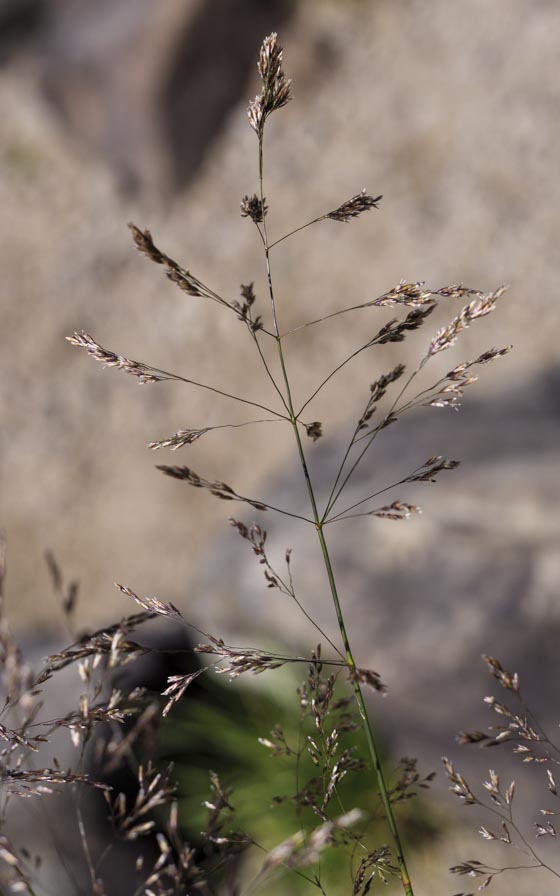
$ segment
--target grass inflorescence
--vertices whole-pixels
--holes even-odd
[[[338,524],[353,517],[372,517],[401,523],[421,509],[393,490],[411,483],[433,483],[459,463],[438,455],[418,460],[418,466],[356,500],[346,497],[355,471],[366,463],[376,440],[405,414],[420,407],[458,409],[466,388],[476,383],[478,368],[508,353],[510,346],[490,349],[419,386],[433,357],[455,346],[463,331],[495,310],[505,288],[485,292],[458,284],[431,289],[423,282],[402,282],[379,295],[281,331],[282,304],[271,263],[275,247],[304,229],[327,222],[350,224],[362,214],[379,211],[382,197],[361,190],[334,209],[314,216],[271,241],[268,233],[275,206],[265,195],[265,136],[267,119],[291,101],[291,82],[283,72],[283,51],[274,32],[262,44],[258,64],[262,88],[247,110],[249,123],[255,133],[258,180],[254,194],[242,196],[241,211],[261,244],[268,294],[265,302],[257,297],[252,283],[241,286],[240,299],[219,294],[156,245],[149,230],[130,224],[135,248],[164,271],[168,279],[193,301],[211,300],[246,327],[247,337],[261,364],[263,380],[274,389],[274,406],[233,394],[223,388],[130,359],[103,347],[87,332],[77,332],[67,339],[106,367],[122,370],[149,387],[173,380],[221,396],[254,417],[209,426],[204,421],[148,443],[151,450],[181,450],[219,429],[280,424],[290,431],[309,503],[305,515],[241,493],[225,482],[196,473],[187,464],[157,465],[164,475],[259,513],[287,515],[315,529],[324,578],[338,623],[337,638],[329,636],[312,617],[298,593],[289,548],[280,570],[269,557],[266,531],[259,522],[229,521],[262,568],[265,587],[275,589],[313,625],[321,642],[300,653],[229,643],[224,636],[199,629],[170,601],[139,595],[126,584],[116,587],[142,611],[76,640],[49,659],[37,675],[27,666],[5,624],[1,629],[1,657],[7,695],[0,726],[3,790],[0,819],[4,824],[15,795],[35,798],[64,784],[71,790],[91,893],[104,896],[107,859],[120,842],[149,840],[150,850],[137,852],[135,896],[177,896],[189,893],[266,892],[270,876],[283,874],[326,895],[325,855],[332,850],[348,868],[352,896],[365,896],[375,882],[397,880],[406,896],[415,894],[398,808],[430,783],[432,774],[421,776],[413,759],[402,760],[395,774],[389,777],[374,722],[375,704],[366,703],[366,691],[375,696],[387,692],[382,670],[364,669],[354,654],[346,623],[345,597],[332,563],[329,545]],[[297,735],[277,724],[258,739],[274,758],[295,765],[295,789],[275,800],[293,811],[293,832],[273,847],[235,828],[234,796],[216,772],[210,772],[204,831],[191,844],[181,829],[173,767],[157,768],[145,754],[162,716],[172,725],[177,710],[212,672],[232,680],[283,668],[302,669],[297,695],[300,719]],[[329,429],[309,412],[314,400],[355,357],[428,329],[441,306],[450,320],[430,333],[416,365],[409,369],[401,362],[376,377],[357,403],[349,439],[328,487],[317,488],[310,451]],[[339,362],[305,395],[296,395],[284,346],[292,333],[366,308],[376,315],[389,307],[399,315],[379,322],[372,335]],[[116,685],[115,671],[133,665],[152,650],[141,637],[142,627],[159,617],[184,630],[192,641],[190,668],[168,675],[159,701],[142,689]],[[76,665],[85,689],[76,709],[58,718],[42,720],[42,691],[52,677]],[[99,855],[91,845],[78,791],[86,786],[104,791],[112,834]],[[37,894],[33,863],[2,833],[0,849],[8,892]],[[31,758],[60,729],[68,730],[76,752],[75,768],[64,771],[55,763],[37,770]],[[528,757],[543,738],[527,719],[493,703],[507,723],[494,740],[514,739]],[[67,620],[74,625],[77,585],[65,588],[55,559],[49,556],[49,568]],[[106,784],[106,774],[123,764],[135,775],[136,787],[133,799]],[[468,804],[480,802],[448,759],[445,764],[454,791]],[[504,790],[493,772],[486,787],[494,804],[510,807],[514,788]],[[345,783],[360,777],[361,806],[344,805]],[[260,865],[249,881],[242,876],[243,855],[251,850],[261,856]],[[494,675],[519,697],[517,684],[495,661],[489,661]],[[480,862],[455,867],[458,874],[493,876]],[[551,822],[545,821],[538,834],[554,836]],[[504,820],[501,838],[510,837],[511,820]],[[488,736],[479,733],[462,739],[482,743]],[[556,781],[549,771],[549,791],[556,796]],[[459,312],[445,310],[459,301],[465,303]],[[497,836],[484,827],[486,840]]]

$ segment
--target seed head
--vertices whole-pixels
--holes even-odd
[[[378,208],[378,204],[383,197],[380,195],[375,198],[367,194],[364,187],[361,192],[345,202],[335,210],[328,213],[325,217],[337,221],[347,223],[353,218],[357,217],[363,212],[367,211],[372,208]]]
[[[291,98],[290,93],[291,80],[286,78],[282,69],[283,50],[277,42],[277,34],[273,32],[265,38],[261,47],[258,68],[263,84],[263,91],[250,103],[247,111],[250,124],[260,138],[262,138],[265,121],[270,114],[288,103]]]

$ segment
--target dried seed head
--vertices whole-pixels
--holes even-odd
[[[340,222],[347,223],[353,218],[357,217],[364,212],[372,208],[378,208],[378,204],[383,197],[380,195],[375,198],[367,194],[364,187],[361,192],[345,202],[336,209],[326,214],[324,217]]]
[[[250,197],[246,194],[241,201],[241,217],[250,217],[255,224],[262,223],[267,213],[268,209],[264,198],[261,200],[255,193]]]
[[[306,431],[307,436],[312,439],[313,443],[323,436],[322,429],[322,423],[318,421],[314,421],[313,423],[305,425]]]
[[[223,482],[219,481],[211,481],[205,480],[188,467],[184,466],[177,466],[159,465],[155,468],[171,477],[188,482],[192,486],[209,490],[211,494],[223,500],[227,500],[238,501],[247,503],[258,510],[264,511],[268,509],[268,506],[259,501],[242,496],[236,493],[230,486]]]
[[[477,730],[478,731],[470,732],[460,731],[456,737],[457,743],[462,745],[475,743],[484,744],[490,740],[489,736],[485,733]]]
[[[254,291],[254,285],[252,281],[250,284],[241,284],[240,289],[241,295],[244,301],[249,308],[252,307],[256,300],[256,297]]]
[[[425,403],[427,406],[443,408],[449,408],[458,411],[460,407],[461,403],[457,395],[451,395],[453,396],[439,397],[435,398]]]
[[[141,230],[130,222],[129,227],[132,233],[134,242],[139,251],[155,263],[163,265],[168,279],[177,284],[182,291],[192,296],[211,299],[221,305],[232,308],[232,305],[195,277],[191,272],[180,265],[173,259],[157,248],[154,244],[149,230]]]
[[[400,520],[407,519],[413,514],[420,514],[421,510],[418,506],[397,500],[388,505],[384,506],[369,512],[368,515],[393,520]]]
[[[393,370],[380,376],[379,379],[370,385],[370,390],[371,394],[363,413],[358,422],[357,427],[357,431],[369,428],[369,422],[377,410],[377,403],[385,396],[388,386],[399,379],[404,372],[405,368],[404,364],[397,364]]]
[[[82,784],[103,790],[111,790],[107,785],[96,782],[87,775],[75,774],[69,771],[63,772],[56,768],[44,768],[36,770],[18,769],[8,769],[3,770],[3,785],[5,792],[24,797],[34,795],[43,795],[52,793],[56,785],[63,784]]]
[[[537,823],[535,823],[536,837],[549,836],[555,839],[557,835],[556,831],[552,823],[548,823],[544,826]]]
[[[350,670],[350,674],[349,677],[351,681],[356,681],[367,686],[376,691],[381,693],[385,693],[387,689],[385,684],[382,681],[379,674],[375,671],[356,667],[356,668]]]
[[[252,333],[256,333],[259,330],[263,329],[262,319],[260,315],[254,318],[252,316],[252,308],[256,300],[256,297],[254,292],[253,283],[248,284],[241,284],[240,290],[243,301],[242,303],[235,300],[231,303],[234,310],[237,312],[238,318],[246,323]]]
[[[172,602],[165,603],[154,597],[140,597],[129,588],[120,584],[115,581],[115,586],[125,595],[132,598],[135,601],[146,611],[171,618],[183,622],[184,620],[182,614]]]
[[[166,439],[150,442],[147,447],[153,450],[158,450],[164,448],[169,448],[173,451],[187,445],[191,444],[197,440],[211,429],[207,427],[202,429],[180,430],[175,433]]]
[[[470,295],[482,296],[481,291],[460,286],[443,287],[436,290],[425,289],[425,282],[408,283],[402,279],[399,285],[369,304],[381,306],[401,304],[413,307],[419,307],[436,303],[435,296],[447,298],[458,298]]]
[[[202,668],[190,674],[169,676],[167,680],[168,688],[162,692],[162,696],[167,696],[170,698],[161,712],[163,716],[167,716],[173,705],[181,699],[190,684],[206,671],[206,668]]]
[[[458,796],[467,805],[477,804],[477,800],[466,781],[460,773],[456,771],[451,761],[446,757],[442,757],[442,761],[444,765],[447,776],[450,782],[450,790]]]
[[[160,264],[168,264],[171,260],[155,246],[150,232],[147,228],[143,231],[131,222],[128,225],[131,231],[135,245],[139,252],[144,255],[155,263]]]
[[[423,466],[409,476],[404,479],[403,482],[435,482],[438,474],[445,470],[452,470],[459,466],[460,462],[455,460],[445,460],[440,456],[436,456],[428,459]]]
[[[429,290],[425,290],[425,282],[409,283],[403,280],[399,284],[399,285],[372,302],[372,305],[381,307],[401,304],[413,307],[418,307],[434,303],[432,298],[433,293]]]
[[[445,297],[454,298],[461,298],[472,295],[482,296],[484,294],[479,290],[465,287],[461,284],[457,285],[453,285],[448,287],[443,287],[436,291],[435,294]]]
[[[488,350],[478,357],[475,361],[471,363],[475,364],[483,364],[488,363],[499,357],[503,356],[509,352],[513,346],[509,345],[499,349],[495,348]]]
[[[271,113],[287,104],[291,98],[290,93],[291,80],[286,78],[282,69],[283,50],[277,42],[277,33],[272,33],[265,38],[261,47],[258,68],[262,80],[263,90],[249,105],[247,112],[250,124],[260,138],[262,137],[265,121]]]
[[[125,618],[119,623],[99,630],[90,635],[84,636],[77,642],[57,654],[51,655],[47,658],[47,666],[35,682],[35,686],[49,679],[53,673],[74,663],[91,657],[94,669],[100,658],[109,657],[109,666],[123,665],[149,652],[149,648],[145,648],[134,642],[128,640],[125,635],[139,625],[154,617],[154,612],[144,612]]]
[[[230,680],[234,680],[244,673],[260,674],[266,671],[277,669],[290,662],[297,662],[299,659],[274,654],[251,648],[238,648],[227,645],[222,639],[212,638],[210,643],[199,644],[194,649],[194,653],[214,655],[222,658],[228,662],[215,669],[217,674],[224,674],[229,676]]]
[[[412,331],[419,328],[436,307],[436,303],[428,304],[421,308],[415,308],[407,314],[406,318],[402,322],[395,319],[392,320],[381,329],[372,342],[383,344],[395,342],[401,342],[405,339],[407,331]]]
[[[381,375],[378,380],[371,384],[370,389],[372,396],[372,400],[379,401],[385,394],[388,385],[396,381],[401,377],[405,370],[405,364],[397,364],[389,373]]]
[[[454,318],[449,325],[440,329],[430,344],[428,351],[428,357],[447,349],[454,345],[460,333],[469,327],[473,321],[490,313],[495,309],[497,301],[505,291],[506,287],[502,286],[495,291],[484,295],[479,295],[463,308],[459,315]]]
[[[157,372],[143,363],[131,360],[104,348],[94,340],[92,336],[82,330],[80,333],[76,332],[71,336],[65,338],[73,345],[84,348],[96,360],[102,363],[104,367],[115,367],[133,376],[137,377],[140,384],[153,383],[163,381],[169,378]]]
[[[520,693],[519,677],[517,673],[512,673],[505,669],[497,659],[487,655],[483,655],[483,659],[492,674],[504,689],[511,690],[516,694]]]

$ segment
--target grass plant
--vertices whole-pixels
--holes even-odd
[[[226,398],[252,416],[223,425],[180,429],[148,447],[157,452],[181,450],[215,430],[280,422],[290,432],[309,500],[305,515],[241,493],[225,482],[200,475],[186,465],[159,464],[158,469],[167,476],[260,514],[258,523],[231,519],[232,527],[249,546],[263,570],[266,586],[276,589],[314,625],[321,642],[302,654],[229,644],[222,636],[199,630],[172,602],[140,595],[124,584],[117,588],[141,610],[111,626],[78,637],[70,647],[50,657],[37,675],[27,666],[5,624],[2,630],[1,656],[7,695],[1,728],[3,792],[0,819],[4,824],[15,795],[33,797],[64,784],[71,790],[91,894],[106,895],[104,873],[109,855],[119,841],[150,842],[157,852],[151,864],[140,849],[136,859],[137,896],[267,892],[269,878],[285,874],[290,893],[290,878],[326,895],[325,852],[333,850],[349,871],[347,893],[363,896],[379,881],[397,880],[406,896],[416,893],[397,809],[432,779],[421,776],[413,760],[402,760],[395,777],[388,778],[366,690],[381,695],[386,689],[379,672],[361,666],[349,639],[344,596],[328,548],[339,524],[354,518],[374,517],[401,524],[421,509],[393,492],[405,484],[434,482],[459,463],[439,456],[422,459],[396,481],[377,485],[357,500],[347,496],[354,473],[369,462],[375,441],[404,414],[420,407],[458,409],[465,390],[477,381],[479,368],[506,354],[510,347],[492,348],[426,380],[433,359],[454,346],[464,330],[494,311],[505,289],[483,292],[459,284],[433,289],[420,282],[403,282],[377,296],[282,331],[282,304],[273,266],[275,247],[310,226],[342,226],[379,207],[383,196],[360,191],[340,205],[272,239],[268,233],[272,212],[266,197],[265,133],[267,121],[291,100],[291,81],[284,75],[282,50],[274,33],[264,39],[257,64],[262,88],[247,110],[256,139],[257,189],[241,200],[241,210],[261,244],[268,296],[259,301],[252,284],[242,285],[239,299],[219,294],[156,245],[149,230],[130,225],[136,249],[162,268],[168,279],[195,301],[210,300],[243,326],[275,396],[274,406],[231,393],[225,388],[135,361],[101,346],[90,333],[76,333],[68,339],[106,367],[118,368],[148,386],[174,380]],[[296,765],[296,791],[279,800],[293,809],[294,832],[272,848],[234,829],[232,794],[216,773],[211,773],[205,832],[195,845],[182,836],[172,770],[153,767],[143,747],[161,712],[172,726],[176,705],[188,700],[202,677],[214,672],[230,678],[273,671],[282,667],[306,670],[297,694],[302,723],[295,743],[280,724],[262,733],[261,744],[275,756]],[[312,401],[359,355],[398,342],[431,323],[434,311],[462,303],[427,340],[418,362],[409,372],[401,362],[376,377],[357,409],[346,446],[330,483],[318,485],[313,472],[313,444],[323,436],[323,422],[311,417]],[[297,394],[290,377],[289,341],[292,333],[369,308],[374,315],[388,307],[400,315],[384,321],[304,395]],[[325,581],[338,623],[337,639],[331,638],[311,616],[295,587],[290,549],[281,571],[271,564],[261,514],[283,514],[315,529]],[[151,650],[139,634],[144,623],[163,616],[198,640],[192,651],[198,659],[188,671],[168,676],[161,704],[141,690],[115,686],[115,670],[132,664]],[[85,689],[77,710],[54,719],[42,719],[42,691],[50,678],[76,663]],[[42,891],[30,859],[3,833],[0,848],[7,892],[39,895]],[[79,793],[89,786],[104,792],[113,835],[100,855],[93,853]],[[34,769],[33,754],[46,751],[49,738],[59,729],[68,729],[78,755],[73,770],[63,771],[53,759],[48,768]],[[133,800],[113,791],[91,769],[92,748],[98,770],[127,765],[138,781]],[[68,620],[73,622],[77,588],[65,588],[55,560],[50,559],[51,574]],[[343,781],[358,775],[364,798],[360,807],[345,804]],[[252,880],[239,885],[245,852],[265,853]],[[454,788],[463,788],[461,777],[448,765]],[[371,830],[378,838],[382,818],[386,837],[372,844]],[[360,739],[366,748],[363,757],[355,748]]]

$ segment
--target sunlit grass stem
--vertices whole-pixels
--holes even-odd
[[[394,846],[404,892],[408,896],[414,896],[403,848],[382,769],[378,750],[368,716],[361,688],[355,674],[356,665],[347,632],[330,557],[323,530],[324,522],[319,512],[298,427],[298,417],[294,410],[289,379],[283,354],[282,341],[278,325],[270,262],[270,257],[265,215],[263,215],[262,232],[266,261],[267,276],[275,336],[282,375],[286,390],[286,402],[294,434],[314,519],[314,524],[320,544],[338,624],[352,681],[352,685],[365,732],[372,764],[376,774],[382,801]],[[259,177],[261,206],[264,205],[263,166],[263,136],[262,131],[259,135]]]

